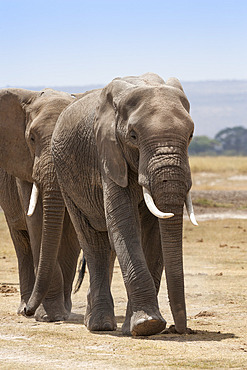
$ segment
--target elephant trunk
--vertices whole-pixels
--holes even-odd
[[[56,266],[58,253],[60,245],[63,225],[65,210],[65,205],[57,181],[55,172],[53,166],[48,166],[49,168],[48,175],[46,175],[46,182],[44,179],[42,183],[43,185],[41,191],[43,202],[43,215],[42,236],[38,267],[36,273],[36,277],[34,287],[32,293],[25,310],[26,315],[29,316],[33,315],[38,307],[42,302],[48,292],[53,275]]]
[[[152,193],[156,204],[159,209],[164,212],[171,212],[175,215],[168,219],[163,219],[159,218],[159,222],[164,265],[166,277],[168,294],[171,309],[175,324],[176,331],[183,334],[186,330],[186,313],[184,289],[183,257],[182,248],[183,216],[183,209],[186,198],[187,189],[186,184],[182,181],[171,180],[166,176],[165,182],[161,183],[160,178],[164,176],[160,175],[159,177],[157,174],[158,182],[154,181],[152,183]],[[178,168],[177,170],[177,176],[179,179]]]
[[[190,197],[188,199],[189,190],[191,186],[191,180],[189,167],[186,162],[187,156],[183,154],[176,149],[172,148],[173,153],[166,153],[167,149],[162,147],[157,155],[148,157],[144,151],[142,158],[147,158],[148,165],[145,170],[144,162],[141,163],[139,175],[139,183],[148,189],[158,210],[164,213],[169,213],[175,216],[168,218],[159,218],[159,223],[164,265],[166,277],[169,300],[177,332],[184,333],[187,325],[184,288],[183,258],[182,251],[183,210],[184,203],[186,203],[191,214],[193,212]]]
[[[166,220],[159,220],[161,238],[165,271],[167,284],[168,294],[171,309],[175,324],[176,331],[183,334],[186,330],[186,313],[184,289],[183,257],[182,250],[182,232],[183,218],[182,209],[174,210],[175,216]]]

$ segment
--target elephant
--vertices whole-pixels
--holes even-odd
[[[116,78],[102,89],[92,91],[65,109],[60,116],[52,136],[52,151],[59,184],[69,213],[85,255],[90,277],[90,286],[87,298],[87,307],[84,320],[88,330],[116,330],[116,321],[110,287],[115,253],[118,259],[127,293],[128,301],[125,321],[122,327],[123,335],[149,335],[161,332],[167,325],[159,310],[157,297],[164,265],[171,309],[175,324],[175,329],[179,334],[187,331],[182,248],[183,208],[185,203],[192,223],[196,224],[190,193],[192,183],[188,157],[188,147],[193,135],[194,124],[189,113],[190,106],[181,84],[175,77],[165,81],[153,72],[142,75]]]
[[[57,321],[67,319],[72,307],[71,296],[72,286],[80,250],[78,239],[64,203],[57,180],[51,152],[51,138],[57,119],[64,108],[76,101],[76,96],[46,88],[41,92],[14,88],[0,89],[0,204],[3,209],[16,252],[18,262],[21,302],[17,312],[26,316],[26,308],[31,304],[33,308],[29,315],[33,315],[37,321]]]

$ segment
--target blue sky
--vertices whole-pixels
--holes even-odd
[[[235,79],[247,79],[247,0],[239,0],[108,0],[0,0],[0,46],[1,50],[0,65],[0,87],[9,86],[52,86],[104,84],[118,76],[137,75],[150,71],[158,73],[165,79],[171,76],[175,76],[184,81]]]

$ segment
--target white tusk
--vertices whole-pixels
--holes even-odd
[[[185,203],[188,214],[189,217],[191,221],[194,226],[198,226],[198,224],[196,220],[193,208],[192,200],[191,199],[191,195],[189,191],[188,194],[187,194]]]
[[[143,193],[145,202],[147,206],[147,207],[152,214],[157,217],[163,219],[172,217],[175,215],[172,213],[164,213],[159,210],[155,205],[152,197],[150,192],[144,187],[143,188]]]
[[[27,214],[28,217],[32,216],[35,210],[37,204],[39,192],[37,185],[34,182],[33,185],[30,200],[29,206]]]

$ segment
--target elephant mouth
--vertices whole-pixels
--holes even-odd
[[[170,213],[162,212],[157,208],[155,204],[151,194],[149,190],[143,186],[143,193],[145,202],[147,207],[152,214],[158,218],[164,219],[169,218],[174,216],[174,213]],[[194,226],[198,226],[198,224],[196,220],[193,208],[190,191],[189,191],[186,196],[185,203],[186,209],[191,222]]]

